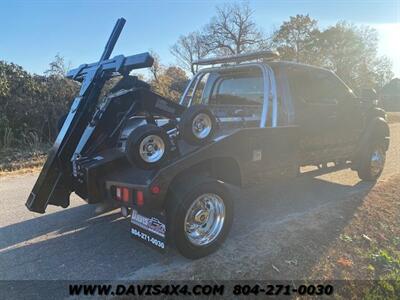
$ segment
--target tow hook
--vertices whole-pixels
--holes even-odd
[[[124,206],[122,207],[121,208],[121,213],[123,217],[128,218],[130,214],[131,211],[130,208]]]

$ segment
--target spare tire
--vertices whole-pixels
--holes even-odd
[[[170,148],[170,142],[167,133],[161,128],[151,124],[146,124],[136,128],[128,135],[125,153],[130,163],[141,168],[146,169],[154,168],[160,166],[167,158]]]
[[[180,133],[185,141],[189,143],[194,145],[203,144],[209,141],[213,136],[215,132],[216,128],[216,118],[208,107],[204,105],[193,105],[186,110],[183,114],[180,121],[179,126]]]

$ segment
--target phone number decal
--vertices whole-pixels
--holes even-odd
[[[166,248],[164,242],[158,240],[158,239],[151,237],[148,235],[132,227],[131,232],[133,235],[138,237],[142,239],[147,242],[149,242],[158,247],[162,249]]]
[[[281,284],[261,286],[257,284],[255,285],[235,285],[233,288],[233,294],[237,296],[266,295],[272,296],[281,295],[288,296],[296,294],[299,295],[319,296],[322,295],[332,295],[334,291],[333,285],[300,285],[297,287],[290,285],[279,285]]]

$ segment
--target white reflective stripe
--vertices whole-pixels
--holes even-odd
[[[271,127],[277,127],[278,109],[277,93],[276,88],[276,82],[274,74],[272,69],[268,66],[266,66],[268,70],[269,74],[269,78],[271,85],[270,94],[271,92],[272,100],[272,114]]]
[[[258,121],[261,119],[258,117],[221,117],[216,119],[221,122],[235,122],[252,121]]]
[[[213,139],[213,141],[217,141],[221,140],[227,136],[228,135],[223,135],[219,136]]]
[[[270,85],[270,80],[266,77],[269,77],[269,75],[265,65],[261,65],[264,67],[262,67],[264,82],[263,87],[264,85],[264,97],[263,110],[262,110],[260,126],[262,128],[266,127],[266,123],[268,115],[269,107],[269,99],[270,93],[269,95]]]

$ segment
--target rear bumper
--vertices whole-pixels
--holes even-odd
[[[140,211],[162,211],[164,206],[164,196],[160,193],[156,194],[151,191],[154,185],[150,183],[152,176],[148,176],[148,183],[140,183],[140,180],[132,180],[141,173],[128,168],[124,170],[118,170],[122,173],[116,173],[108,174],[104,179],[105,191],[107,195],[107,201],[110,201],[119,206],[124,206],[134,208]],[[118,197],[117,188],[128,190],[128,199],[124,198],[122,195]]]
[[[84,162],[79,163],[79,169],[83,179],[78,182],[75,189],[76,193],[90,204],[105,202],[111,202],[118,206],[132,207],[141,211],[163,210],[164,202],[167,186],[163,186],[157,185],[161,192],[156,194],[151,192],[151,188],[156,184],[152,182],[157,172],[154,170],[145,170],[134,167],[128,162],[123,153],[116,150],[101,154]],[[130,192],[129,201],[124,201],[116,197],[116,187],[128,188]],[[137,191],[143,194],[143,204],[138,206]]]

